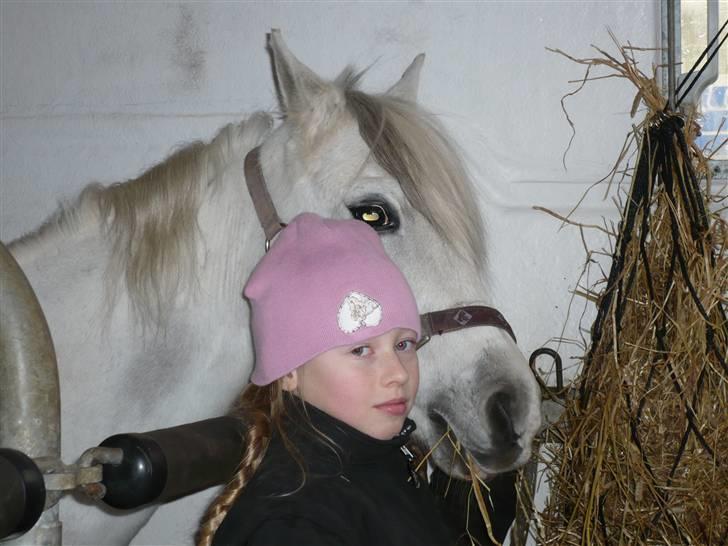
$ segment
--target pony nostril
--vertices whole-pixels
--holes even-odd
[[[486,416],[492,429],[492,434],[495,441],[495,445],[500,445],[504,447],[517,444],[520,436],[514,430],[512,413],[515,404],[512,395],[505,391],[498,391],[491,396],[486,405]]]

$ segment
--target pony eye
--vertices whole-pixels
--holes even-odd
[[[379,232],[386,232],[395,231],[399,226],[399,222],[396,215],[390,208],[388,204],[380,202],[370,202],[348,207],[351,214],[355,219],[365,222]]]

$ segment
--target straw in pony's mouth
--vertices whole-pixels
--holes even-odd
[[[440,437],[427,452],[421,456],[415,468],[415,472],[425,472],[426,464],[436,449],[444,442],[448,442],[452,448],[453,453],[449,467],[450,472],[458,462],[468,471],[465,479],[472,484],[468,493],[468,498],[465,530],[472,545],[479,543],[469,531],[470,503],[476,502],[490,540],[494,545],[501,546],[500,542],[495,538],[489,513],[487,509],[486,502],[494,509],[490,497],[490,489],[484,480],[490,477],[480,469],[470,453],[464,448],[444,419],[437,415],[438,419],[434,420],[444,423],[445,429]],[[450,481],[443,495],[448,495]],[[446,473],[451,476],[451,472]]]

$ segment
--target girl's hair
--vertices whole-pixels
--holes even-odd
[[[235,413],[248,423],[245,440],[245,451],[237,471],[231,480],[210,505],[202,519],[197,535],[197,546],[210,546],[216,531],[243,489],[254,475],[264,457],[274,430],[278,430],[284,437],[284,442],[287,443],[281,426],[285,411],[284,397],[286,393],[282,388],[281,381],[276,381],[266,386],[247,385],[237,403]]]

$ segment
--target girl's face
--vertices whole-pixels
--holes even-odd
[[[300,398],[373,438],[384,440],[391,439],[401,431],[405,419],[413,405],[419,383],[419,373],[416,349],[416,333],[410,329],[396,328],[360,344],[334,348],[315,357],[283,378],[283,389],[297,392]]]

